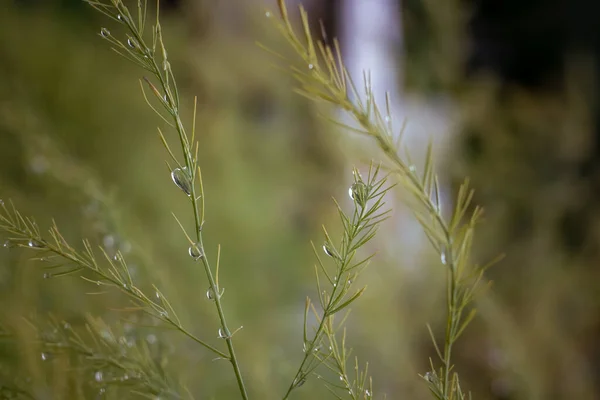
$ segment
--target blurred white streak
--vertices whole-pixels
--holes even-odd
[[[341,21],[340,41],[347,67],[360,88],[364,70],[370,71],[372,87],[378,104],[385,110],[385,93],[389,91],[391,99],[391,109],[396,135],[399,131],[405,117],[408,121],[403,140],[419,170],[423,163],[425,149],[429,140],[433,140],[438,161],[443,153],[449,132],[448,103],[443,99],[432,99],[403,92],[404,78],[402,61],[404,57],[403,32],[400,0],[344,0],[339,2]],[[385,244],[389,256],[399,260],[399,264],[408,267],[416,267],[423,250],[428,243],[415,219],[407,212],[395,212],[395,228],[390,233],[390,239]],[[447,201],[446,191],[442,191],[442,197],[445,208],[452,206]],[[406,245],[399,248],[398,241]],[[346,123],[350,123],[346,118],[342,117]]]

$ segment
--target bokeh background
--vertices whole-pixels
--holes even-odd
[[[600,8],[595,1],[322,0],[305,2],[316,28],[322,18],[330,36],[339,36],[352,73],[370,68],[378,91],[391,91],[397,127],[407,117],[406,143],[416,160],[427,140],[432,139],[448,205],[463,177],[470,177],[487,217],[475,243],[474,258],[484,261],[506,252],[506,258],[487,273],[494,286],[478,299],[479,315],[457,346],[456,361],[464,385],[476,399],[600,399],[600,111],[599,104]],[[218,243],[222,246],[221,284],[227,289],[223,301],[231,326],[245,326],[236,336],[236,345],[252,398],[281,398],[302,357],[302,318],[305,296],[315,296],[311,242],[322,242],[321,223],[339,233],[332,195],[350,208],[346,193],[353,165],[364,167],[364,161],[381,157],[366,141],[331,126],[318,115],[336,115],[337,111],[317,106],[292,92],[294,79],[272,65],[280,62],[257,46],[257,40],[284,54],[291,54],[264,11],[274,3],[244,0],[163,0],[161,10],[169,55],[188,107],[183,113],[191,120],[193,96],[198,96],[197,126],[207,203],[206,246],[214,260]],[[204,297],[207,286],[203,271],[187,256],[187,244],[170,212],[189,219],[186,197],[173,186],[163,160],[167,157],[155,131],[161,122],[147,107],[138,88],[141,71],[109,50],[97,34],[101,26],[115,27],[80,1],[0,0],[0,199],[11,200],[27,215],[33,215],[42,229],[54,220],[73,244],[84,237],[112,252],[123,251],[140,286],[150,291],[154,282],[168,297],[184,322],[197,335],[217,343],[217,323],[212,304]],[[140,315],[116,311],[129,303],[120,294],[88,295],[96,289],[75,276],[45,280],[42,266],[21,249],[0,248],[0,387],[27,389],[22,399],[128,398],[128,387],[106,389],[82,359],[41,349],[33,325],[43,330],[49,315],[80,329],[88,315],[100,317],[131,340],[146,341],[168,375],[183,382],[197,399],[238,398],[230,367],[177,333],[165,330]],[[425,372],[434,353],[425,324],[441,335],[444,328],[444,271],[438,258],[429,250],[418,227],[392,194],[388,199],[395,212],[368,250],[379,253],[359,282],[369,287],[348,319],[348,343],[373,375],[376,398],[423,399],[431,398],[418,374]],[[322,382],[312,379],[294,394],[297,399],[328,398]]]

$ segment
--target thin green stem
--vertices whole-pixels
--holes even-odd
[[[303,379],[304,367],[313,354],[314,349],[319,342],[324,331],[326,325],[331,317],[332,311],[338,301],[338,291],[343,289],[342,276],[348,264],[348,259],[350,255],[350,250],[354,241],[360,231],[361,222],[365,217],[366,208],[362,207],[360,213],[356,213],[356,208],[354,215],[355,220],[353,221],[351,230],[348,234],[348,242],[340,261],[340,265],[339,269],[336,273],[338,277],[338,284],[334,286],[326,306],[323,311],[323,315],[308,348],[304,348],[305,352],[303,359],[287,391],[282,399],[284,400],[288,399],[293,390],[297,387],[298,382]]]
[[[202,232],[204,209],[204,201],[202,197],[202,210],[200,210],[196,188],[196,177],[202,186],[201,178],[196,170],[197,166],[197,158],[192,154],[193,148],[189,141],[179,113],[179,105],[178,92],[174,82],[169,82],[170,67],[167,60],[157,13],[157,24],[154,28],[155,32],[155,45],[158,44],[162,50],[164,71],[159,68],[157,61],[155,48],[150,48],[144,41],[141,26],[136,26],[134,21],[130,17],[126,18],[125,24],[137,42],[140,50],[147,61],[139,61],[140,66],[150,71],[158,80],[165,97],[161,101],[165,109],[171,116],[178,136],[191,185],[191,193],[188,193],[190,199],[194,217],[195,233],[195,245],[201,253],[201,258],[210,287],[214,294],[214,300],[220,322],[221,329],[225,337],[229,355],[219,351],[215,351],[231,362],[242,398],[247,400],[248,396],[234,349],[231,333],[228,328],[220,297],[220,292],[215,280],[207,258],[202,239]],[[118,11],[122,8],[129,16],[129,12],[123,3],[119,1],[112,4]],[[151,83],[147,81],[157,96],[161,95]],[[186,335],[192,337],[188,332],[184,331]],[[172,83],[174,91],[170,90]]]
[[[444,241],[443,246],[443,250],[448,258],[448,271],[447,320],[444,345],[444,352],[442,362],[443,386],[443,395],[445,399],[450,399],[450,374],[452,367],[451,359],[453,344],[455,340],[455,328],[460,321],[461,312],[457,308],[457,298],[458,294],[456,289],[458,284],[456,276],[456,265],[453,256],[453,243],[451,233],[449,227],[436,206],[431,199],[421,181],[412,173],[407,173],[406,166],[393,147],[389,146],[379,129],[374,126],[367,120],[357,118],[358,122],[362,125],[365,130],[374,136],[380,148],[384,153],[402,172],[402,177],[408,178],[410,183],[418,190],[420,194],[417,198],[427,209],[430,214],[434,216],[438,226],[442,231]]]

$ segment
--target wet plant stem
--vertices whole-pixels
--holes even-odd
[[[187,170],[191,175],[191,180],[192,184],[190,198],[194,216],[196,245],[202,254],[201,259],[210,288],[214,295],[214,301],[227,346],[229,354],[226,358],[232,365],[238,386],[243,399],[247,400],[248,396],[234,348],[231,333],[228,327],[220,298],[220,292],[215,280],[207,258],[202,239],[202,229],[204,221],[204,193],[200,194],[202,206],[199,206],[199,198],[197,194],[195,185],[197,170],[197,161],[192,154],[192,150],[193,142],[191,145],[180,117],[178,107],[178,100],[174,98],[169,85],[162,73],[157,63],[153,52],[147,51],[147,55],[151,61],[152,68],[152,72],[158,80],[165,95],[165,101],[168,105],[167,108],[173,119],[174,127],[177,132]],[[144,43],[143,39],[137,30],[131,29],[138,43]]]
[[[313,338],[310,342],[310,345],[305,348],[305,353],[302,361],[296,373],[294,378],[289,387],[282,400],[287,400],[299,381],[304,378],[303,373],[304,366],[312,355],[314,350],[319,343],[327,322],[332,314],[331,312],[334,307],[335,309],[335,304],[338,299],[338,288],[342,288],[342,284],[334,285],[326,307],[323,311],[323,316],[321,319]],[[353,225],[346,251],[351,248],[352,244],[358,233],[359,229],[356,224],[359,224],[364,219],[366,208],[361,208],[360,214],[355,214],[357,223]],[[342,281],[341,277],[347,267],[349,254],[344,254],[341,260],[339,271],[335,274],[339,277],[338,282]]]

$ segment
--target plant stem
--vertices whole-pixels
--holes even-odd
[[[287,391],[282,400],[287,400],[301,378],[304,366],[308,360],[313,354],[315,347],[320,340],[322,334],[326,324],[331,316],[330,311],[335,307],[335,303],[337,299],[338,289],[342,287],[342,283],[334,286],[328,301],[327,305],[323,311],[323,316],[308,348],[304,349],[305,351],[304,357]],[[340,268],[336,273],[338,277],[338,283],[342,282],[341,276],[345,272],[344,270],[348,263],[348,252],[351,247],[354,240],[357,236],[360,230],[358,226],[364,217],[365,213],[365,208],[361,208],[360,214],[355,212],[356,222],[352,224],[352,230],[349,234],[347,246],[344,250],[344,254],[340,261]]]
[[[452,350],[456,326],[460,322],[461,311],[456,309],[457,293],[456,265],[453,256],[453,249],[451,233],[449,227],[436,206],[431,199],[423,185],[414,174],[405,172],[407,169],[405,164],[394,149],[382,135],[380,131],[373,126],[368,120],[364,120],[357,118],[358,122],[369,132],[374,136],[380,148],[384,153],[402,172],[403,177],[407,177],[411,184],[415,186],[422,196],[418,196],[418,199],[434,217],[438,226],[442,231],[445,243],[443,250],[448,258],[447,305],[447,322],[444,345],[444,352],[442,361],[443,379],[443,395],[445,399],[450,399],[450,372],[452,367],[451,360]]]
[[[239,365],[234,349],[231,333],[227,325],[220,298],[219,289],[216,284],[209,264],[203,244],[202,235],[202,227],[204,222],[199,209],[198,198],[195,183],[197,162],[192,155],[189,141],[179,114],[179,110],[175,108],[175,99],[172,98],[172,93],[169,89],[169,86],[159,68],[153,53],[149,52],[149,56],[152,62],[153,71],[160,83],[171,109],[170,111],[179,139],[188,172],[191,174],[192,188],[190,196],[194,217],[196,236],[196,245],[202,254],[201,258],[210,287],[214,294],[214,300],[223,333],[226,335],[225,339],[229,353],[228,359],[232,365],[238,386],[243,399],[247,400],[248,396]],[[131,29],[139,43],[143,43],[143,39],[136,30]]]

